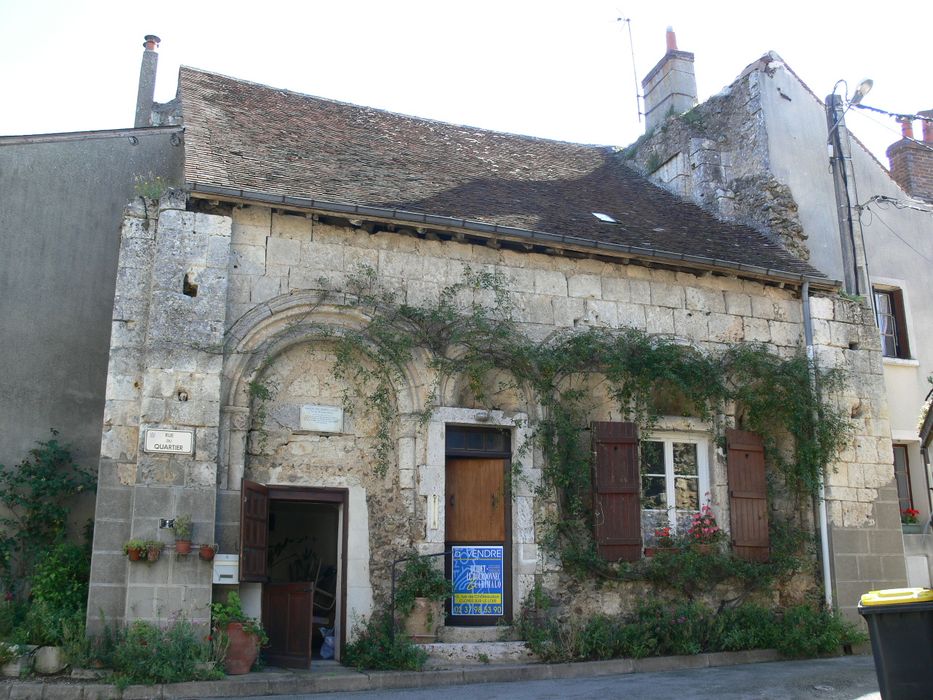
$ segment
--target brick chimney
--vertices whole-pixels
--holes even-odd
[[[908,119],[900,119],[903,138],[890,146],[886,152],[890,165],[890,171],[893,178],[907,194],[913,197],[933,203],[933,121],[923,120],[922,125],[923,143],[918,143],[913,137],[913,123]],[[922,116],[933,120],[933,109],[917,113]]]
[[[157,49],[161,39],[154,35],[145,35],[144,40],[144,51],[141,64],[134,127],[147,127],[151,125],[151,117],[154,101],[154,96],[158,57]]]
[[[694,70],[694,53],[677,50],[676,36],[672,28],[668,27],[666,34],[666,54],[642,81],[647,131],[659,125],[671,114],[678,114],[691,110],[697,103],[697,91]]]

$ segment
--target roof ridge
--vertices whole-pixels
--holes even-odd
[[[589,148],[621,148],[616,144],[586,143],[556,139],[487,128],[405,113],[383,108],[300,92],[287,88],[278,87],[217,72],[186,65],[180,65],[179,72],[185,70],[220,78],[266,90],[283,93],[303,99],[313,100],[356,109],[371,111],[417,122],[469,130],[530,141],[560,144]]]

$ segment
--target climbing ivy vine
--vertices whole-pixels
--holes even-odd
[[[394,457],[393,425],[397,416],[394,386],[404,384],[404,367],[420,356],[427,365],[430,384],[422,418],[428,420],[445,378],[463,377],[479,402],[486,399],[489,376],[509,376],[497,388],[529,389],[542,409],[531,427],[531,446],[543,452],[543,489],[559,498],[559,512],[545,537],[566,560],[591,561],[595,556],[590,533],[591,449],[586,428],[594,407],[593,382],[613,401],[621,419],[636,422],[641,434],[650,433],[661,416],[674,412],[704,420],[722,443],[721,417],[728,411],[740,416],[743,426],[764,436],[769,468],[783,479],[783,489],[799,498],[816,495],[821,474],[848,438],[849,422],[845,414],[815,391],[816,382],[828,396],[843,384],[842,373],[815,369],[803,354],[780,358],[759,343],[735,344],[720,352],[710,352],[631,328],[590,328],[560,330],[541,342],[526,335],[516,321],[516,306],[502,274],[466,268],[461,281],[442,289],[434,301],[416,306],[404,302],[399,291],[381,286],[374,270],[363,266],[347,281],[345,300],[369,319],[362,329],[329,334],[336,346],[334,374],[350,386],[344,397],[347,409],[358,395],[377,426],[376,469],[385,476]]]

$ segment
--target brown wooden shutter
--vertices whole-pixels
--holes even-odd
[[[727,473],[730,498],[731,524],[731,538],[734,555],[747,560],[765,562],[769,557],[769,534],[767,504],[767,489],[763,441],[758,434],[727,428],[726,435],[728,452],[727,457]]]
[[[265,582],[267,578],[268,525],[269,505],[268,488],[261,484],[243,479],[241,483],[240,561],[239,571],[240,581]]]
[[[642,550],[640,512],[640,481],[637,428],[634,423],[612,422],[595,422],[591,424],[594,447],[594,509],[595,533],[598,555],[609,561],[634,561],[640,558]]]

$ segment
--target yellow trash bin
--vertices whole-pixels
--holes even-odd
[[[884,700],[928,700],[933,697],[933,590],[921,588],[899,588],[874,591],[864,594],[861,598],[858,610],[865,620],[869,628],[872,649],[880,691]]]

